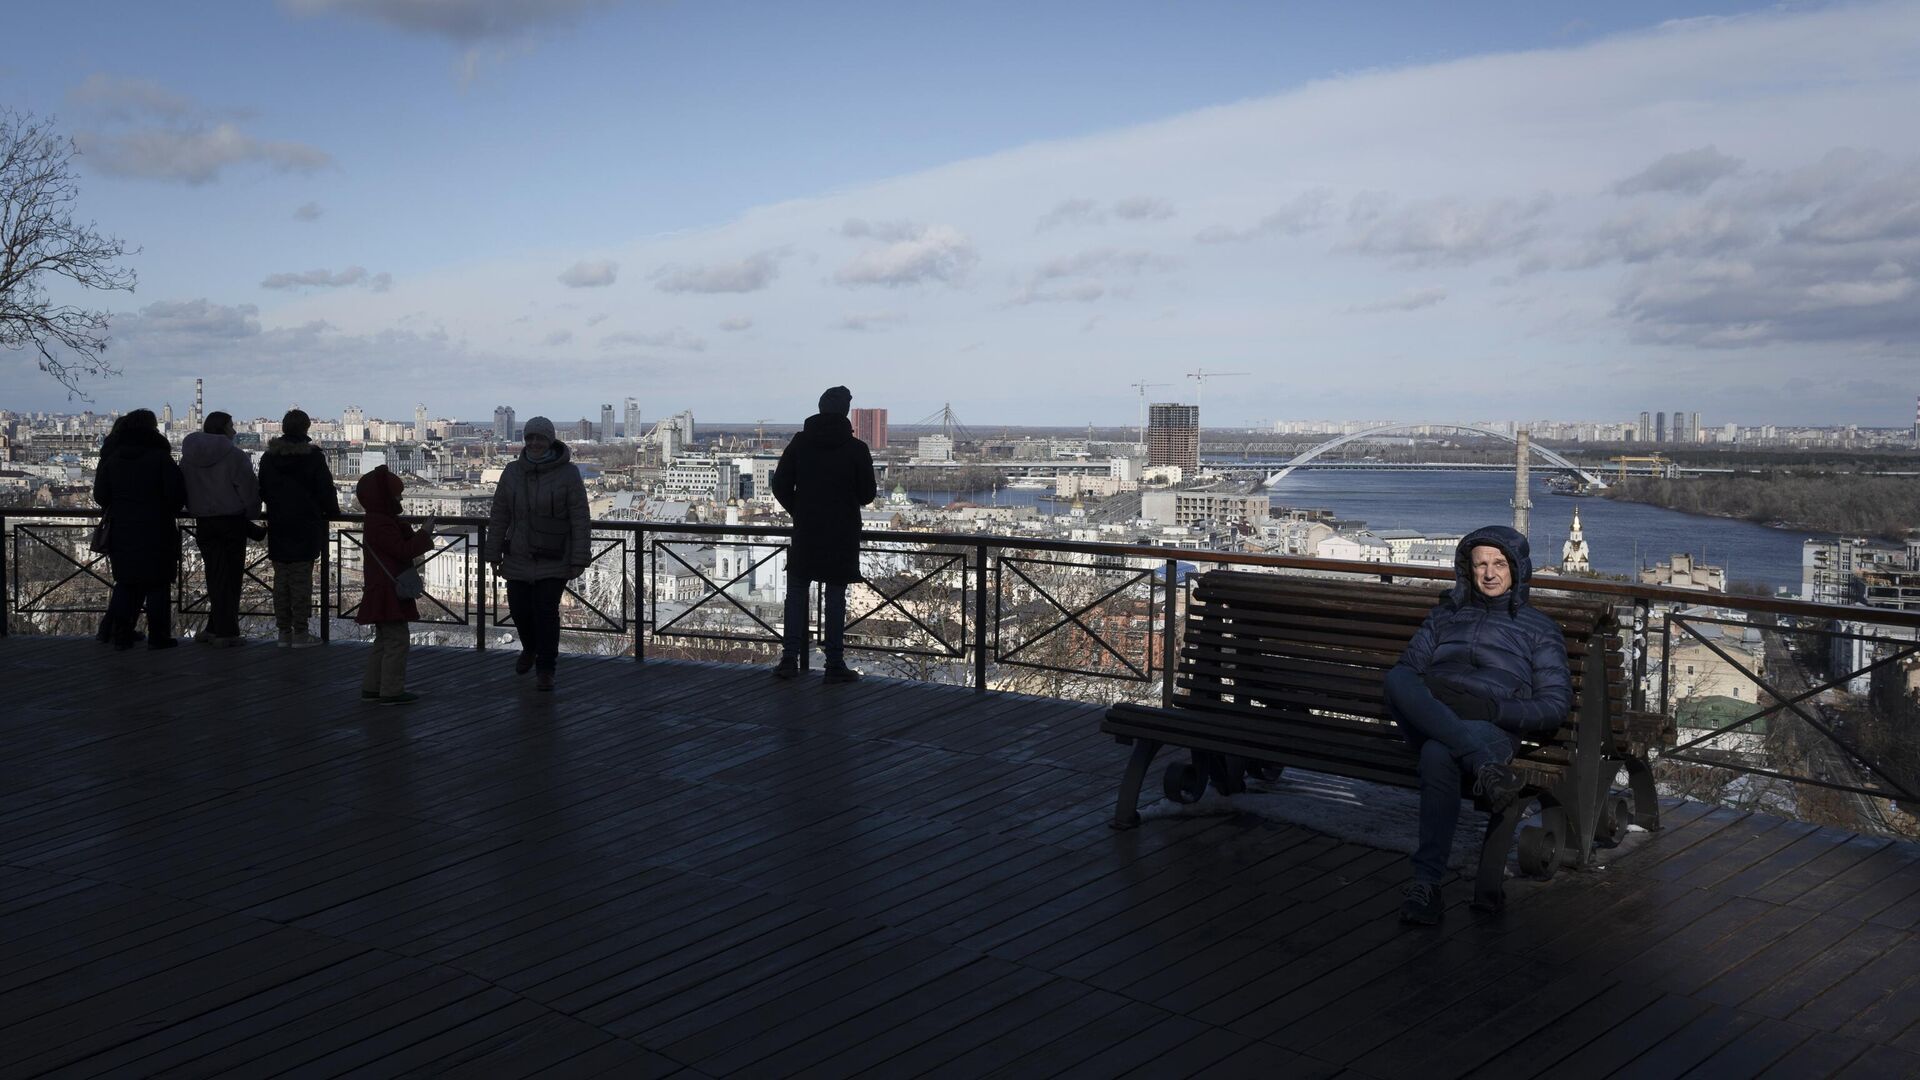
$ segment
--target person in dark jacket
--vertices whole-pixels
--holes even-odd
[[[246,452],[238,448],[233,441],[236,430],[229,413],[218,411],[207,414],[201,431],[188,435],[182,444],[181,464],[187,487],[187,509],[195,518],[195,539],[203,560],[209,610],[208,623],[197,641],[212,646],[236,646],[242,644],[238,615],[246,562],[246,548],[259,500],[256,477]]]
[[[861,528],[860,508],[871,502],[877,494],[869,446],[853,435],[849,418],[851,394],[845,386],[835,386],[822,393],[818,409],[786,447],[770,480],[774,496],[794,521],[794,537],[786,561],[787,585],[782,656],[774,672],[781,678],[796,678],[807,629],[807,594],[813,581],[823,584],[823,649],[827,682],[855,682],[860,676],[846,665],[843,657],[846,587],[861,580],[857,550]]]
[[[1454,587],[1432,610],[1386,678],[1387,706],[1418,756],[1421,779],[1419,842],[1412,859],[1414,877],[1402,908],[1401,921],[1423,925],[1437,922],[1443,909],[1440,892],[1459,811],[1464,776],[1473,777],[1473,790],[1497,813],[1511,804],[1525,784],[1509,765],[1521,735],[1553,731],[1566,720],[1573,702],[1565,639],[1557,623],[1529,603],[1530,551],[1526,536],[1507,526],[1488,526],[1466,535],[1456,549]]]
[[[110,522],[108,537],[110,566],[115,580],[108,611],[114,647],[123,651],[137,641],[134,628],[138,607],[145,605],[150,649],[167,649],[178,644],[171,634],[171,602],[168,588],[177,571],[181,551],[177,518],[186,501],[185,480],[151,409],[130,411],[96,471],[93,498],[106,511]]]
[[[515,669],[520,675],[537,668],[536,690],[553,690],[560,635],[559,605],[567,582],[584,574],[591,560],[590,512],[583,479],[567,445],[555,439],[555,427],[547,417],[534,416],[525,423],[523,452],[504,469],[492,500],[489,529],[482,557],[495,566],[506,583],[510,614],[523,646]]]
[[[98,459],[103,463],[111,452],[115,441],[124,431],[127,416],[123,415],[115,419],[107,436],[103,438]],[[113,641],[113,619],[103,613],[96,635],[96,640],[105,645]],[[135,640],[144,640],[145,634],[135,633]],[[103,521],[108,516],[103,512]]]
[[[259,462],[258,483],[267,516],[268,556],[274,567],[274,608],[279,647],[306,648],[320,644],[309,628],[313,600],[314,568],[327,540],[327,521],[339,517],[340,509],[333,477],[324,456],[309,438],[310,418],[302,409],[291,409],[283,416],[281,435],[270,441]]]
[[[384,705],[404,705],[418,700],[418,695],[405,690],[405,673],[410,642],[408,624],[420,617],[415,601],[397,596],[397,578],[412,565],[412,560],[432,548],[434,525],[432,518],[417,530],[399,520],[404,482],[382,464],[360,478],[355,493],[365,517],[363,564],[363,594],[355,622],[375,627],[375,637],[363,681],[361,699]]]

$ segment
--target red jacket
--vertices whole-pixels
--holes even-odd
[[[383,465],[361,477],[355,493],[366,515],[363,562],[363,594],[355,622],[362,624],[416,620],[420,617],[415,601],[398,598],[394,579],[408,567],[413,558],[433,548],[433,536],[428,529],[416,529],[398,520],[399,495],[405,485]]]

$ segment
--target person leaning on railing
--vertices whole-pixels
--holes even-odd
[[[273,600],[279,647],[306,648],[321,644],[309,629],[314,589],[314,566],[326,545],[328,521],[339,516],[340,508],[333,476],[324,456],[309,438],[310,417],[301,409],[291,409],[284,415],[280,435],[270,441],[257,467],[259,492],[266,511],[268,556],[274,568]]]
[[[566,443],[556,440],[554,426],[548,418],[536,416],[526,421],[523,450],[503,471],[494,494],[483,556],[505,578],[510,613],[523,648],[514,668],[519,675],[537,669],[536,690],[553,690],[560,634],[559,604],[567,581],[583,576],[591,560],[591,520],[583,479]]]
[[[97,468],[93,490],[94,501],[106,510],[109,562],[115,580],[107,612],[111,639],[117,651],[130,648],[139,639],[134,628],[139,606],[146,608],[149,649],[167,649],[178,643],[171,635],[171,601],[168,588],[178,569],[181,548],[177,517],[186,502],[185,480],[152,410],[140,409],[128,413]]]
[[[1444,908],[1440,892],[1458,817],[1463,774],[1474,776],[1474,789],[1497,814],[1511,804],[1525,784],[1509,765],[1518,747],[1517,734],[1557,729],[1570,712],[1572,692],[1565,640],[1556,622],[1529,603],[1530,553],[1527,537],[1507,526],[1491,526],[1471,532],[1457,545],[1454,585],[1427,617],[1385,680],[1388,709],[1418,756],[1421,780],[1418,846],[1412,858],[1413,874],[1401,911],[1401,922],[1423,925],[1437,923]]]

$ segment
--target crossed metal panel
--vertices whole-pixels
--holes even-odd
[[[357,614],[361,601],[358,595],[348,605],[346,587],[349,578],[359,579],[361,575],[348,571],[345,555],[349,548],[357,553],[356,561],[364,568],[366,559],[363,530],[338,529],[334,533],[334,565],[337,569],[333,575],[335,591],[334,617],[349,619]],[[416,622],[433,625],[468,625],[472,602],[473,574],[462,573],[462,611],[456,612],[431,592],[423,594],[416,602],[421,609],[421,616]],[[463,530],[434,533],[435,541],[448,540],[446,544],[429,549],[414,565],[421,567],[455,549],[462,551],[472,566],[472,536]],[[435,615],[432,609],[436,609],[444,615]]]
[[[12,584],[13,588],[12,612],[23,615],[46,614],[105,614],[105,600],[97,606],[45,606],[45,602],[65,585],[77,579],[91,579],[110,591],[113,585],[107,555],[92,553],[82,544],[73,546],[75,551],[84,552],[84,556],[77,558],[63,546],[51,541],[53,536],[71,534],[89,535],[95,525],[16,522],[12,529],[14,543]],[[71,569],[50,585],[29,596],[23,591],[29,586],[20,568],[26,565],[24,553],[35,550],[49,551]]]
[[[1776,702],[1659,753],[1660,759],[1721,768],[1865,796],[1912,801],[1920,797],[1859,752],[1805,705],[1809,699],[1861,676],[1920,654],[1920,642],[1848,633],[1830,633],[1826,636],[1881,643],[1897,648],[1861,668],[1833,677],[1798,694],[1789,694],[1749,668],[1719,644],[1697,631],[1694,623],[1752,628],[1752,623],[1668,613],[1666,620],[1663,663],[1671,664],[1672,630],[1677,626],[1755,684]],[[1885,786],[1872,788],[1743,763],[1735,764],[1686,752],[1692,748],[1752,724],[1788,709],[1853,762],[1860,764]],[[1669,713],[1671,672],[1663,673],[1661,713]]]
[[[970,564],[965,551],[928,550],[921,546],[880,547],[862,544],[860,551],[865,554],[919,555],[931,560],[935,564],[923,573],[916,568],[898,576],[911,579],[903,586],[890,592],[872,578],[865,579],[866,590],[878,598],[872,607],[856,615],[852,609],[848,610],[846,648],[851,650],[882,651],[895,654],[950,659],[963,658],[968,647],[970,579]],[[959,573],[959,622],[957,628],[935,629],[941,620],[933,618],[934,626],[902,603],[909,595],[955,571]],[[863,624],[877,625],[879,616],[889,608],[897,613],[931,640],[932,645],[917,648],[898,642],[870,644],[862,643],[856,629]]]
[[[1130,569],[1054,560],[1001,556],[995,578],[994,660],[999,663],[1062,673],[1105,677],[1123,681],[1144,682],[1153,680],[1155,667],[1151,632],[1157,597],[1162,590],[1154,588],[1154,568]],[[1084,615],[1142,581],[1148,581],[1144,628],[1140,635],[1145,653],[1136,663],[1085,622]],[[1022,653],[1031,653],[1040,642],[1071,627],[1076,627],[1122,666],[1124,673],[1061,666],[1021,658]],[[1059,614],[1059,618],[1032,633],[1009,649],[1003,647],[1000,630],[1004,622],[1005,587],[1009,573]],[[1120,570],[1127,574],[1124,580],[1087,602],[1070,608],[1023,568],[1041,566],[1064,567],[1095,574]]]
[[[712,540],[673,540],[656,537],[651,546],[649,581],[658,582],[662,554],[691,573],[707,586],[708,592],[684,610],[662,623],[658,611],[658,588],[650,590],[647,609],[654,636],[779,645],[783,640],[782,634],[726,590],[744,580],[750,580],[753,572],[786,551],[789,545],[754,545],[769,547],[769,552],[723,583],[718,583],[679,553],[676,548],[714,546]],[[716,598],[722,599],[764,633],[733,633],[674,628]]]
[[[182,558],[179,565],[176,592],[179,613],[185,615],[210,615],[210,599],[206,584],[203,561],[199,562],[199,573],[190,575],[186,554],[191,550],[197,550],[197,533],[195,524],[181,524]],[[241,603],[238,614],[243,617],[272,617],[273,613],[272,583],[255,572],[270,562],[266,548],[260,545],[257,555],[247,562],[243,569]],[[198,591],[189,591],[190,580],[198,580]],[[190,539],[195,546],[189,548]]]
[[[625,634],[630,627],[624,602],[631,584],[631,563],[627,556],[630,549],[626,532],[610,535],[599,535],[591,537],[589,565],[597,564],[609,554],[617,554],[620,573],[620,589],[611,613],[601,604],[582,594],[575,579],[566,581],[563,592],[577,601],[575,606],[562,609],[563,621],[570,610],[583,612],[594,621],[586,623],[562,623],[562,630],[573,632]],[[507,581],[498,575],[497,568],[492,568],[494,585],[491,591],[492,603],[492,625],[496,627],[510,627],[514,625],[507,599]]]

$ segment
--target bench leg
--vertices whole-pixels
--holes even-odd
[[[1139,825],[1138,802],[1144,779],[1154,757],[1162,744],[1156,741],[1136,737],[1127,769],[1121,784],[1114,819],[1110,825],[1116,829],[1129,829]]]
[[[1507,856],[1512,847],[1517,829],[1527,800],[1515,800],[1499,813],[1490,817],[1476,878],[1472,906],[1478,910],[1497,912],[1504,908],[1504,884]]]
[[[1632,823],[1650,831],[1661,829],[1658,798],[1650,763],[1642,756],[1629,756],[1624,761],[1633,802]]]

